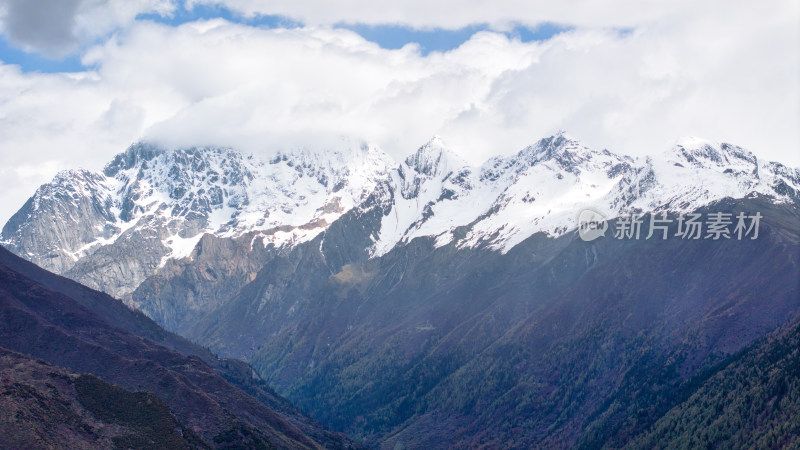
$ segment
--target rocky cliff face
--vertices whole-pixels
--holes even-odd
[[[277,253],[273,246],[263,246],[261,239],[254,240],[254,232],[234,238],[222,238],[209,234],[203,234],[188,258],[180,259],[170,259],[157,271],[141,283],[130,295],[130,301],[149,316],[168,329],[183,333],[206,313],[215,310],[242,287],[254,279],[263,265]]]
[[[102,175],[83,170],[71,170],[59,173],[50,183],[42,186],[4,226],[3,237],[7,246],[13,248],[24,257],[48,269],[63,273],[73,266],[81,250],[87,243],[110,238],[122,230],[115,225],[115,216],[109,192],[108,180]]]

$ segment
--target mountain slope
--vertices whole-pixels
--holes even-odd
[[[761,211],[765,217],[759,239],[746,241],[601,239],[587,244],[571,234],[555,239],[536,234],[505,254],[487,249],[459,249],[454,243],[436,249],[434,240],[419,239],[382,257],[348,265],[331,275],[315,241],[297,247],[289,256],[271,261],[239,295],[200,323],[194,335],[201,342],[251,361],[279,390],[324,422],[391,447],[398,443],[411,447],[478,446],[482,443],[561,447],[585,442],[589,448],[640,432],[670,406],[689,379],[727,354],[736,351],[800,313],[800,289],[798,285],[800,212],[796,205],[774,205],[769,198],[715,203],[713,211]],[[641,418],[626,424],[627,417]]]
[[[0,263],[0,316],[4,325],[0,331],[0,346],[36,357],[77,372],[89,373],[129,390],[147,390],[166,402],[179,421],[212,445],[221,438],[246,445],[259,440],[281,448],[317,448],[321,445],[337,448],[351,445],[344,437],[322,430],[285,405],[280,413],[226,381],[199,358],[183,356],[116,327],[69,297],[49,289],[5,265]],[[16,257],[6,254],[3,260],[12,260]]]
[[[722,368],[698,388],[687,400],[676,406],[656,422],[650,431],[634,440],[628,448],[649,448],[706,447],[713,446],[729,448],[795,448],[800,446],[800,326],[795,325],[788,330],[776,333],[744,351],[730,358]]]
[[[87,449],[96,448],[139,448],[143,447],[171,449],[208,448],[191,430],[185,428],[170,414],[169,407],[153,394],[135,393],[110,385],[91,375],[78,376],[65,370],[5,349],[0,348],[0,438],[0,446],[7,448]]]

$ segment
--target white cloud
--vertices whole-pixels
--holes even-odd
[[[665,150],[681,136],[694,135],[741,144],[765,157],[800,166],[800,114],[798,10],[783,3],[757,10],[731,7],[713,11],[695,8],[695,16],[663,13],[662,20],[622,12],[619,26],[642,20],[628,34],[606,27],[614,21],[597,18],[602,26],[580,27],[544,42],[523,43],[499,33],[481,32],[451,52],[422,55],[413,44],[398,50],[385,50],[349,31],[320,25],[296,29],[264,29],[212,19],[176,27],[139,21],[83,54],[84,63],[97,68],[94,72],[71,75],[22,73],[14,66],[0,64],[0,157],[3,161],[0,204],[0,221],[5,221],[33,190],[59,169],[80,166],[97,169],[133,141],[146,137],[172,145],[214,144],[231,145],[251,151],[271,151],[277,147],[321,142],[335,134],[346,134],[373,140],[399,159],[437,133],[473,163],[494,154],[512,152],[555,130],[564,129],[591,145],[633,155]],[[455,27],[469,18],[454,19]]]
[[[767,0],[756,2],[744,0],[617,0],[604,2],[593,0],[564,0],[560,1],[542,0],[451,0],[447,1],[409,0],[398,2],[367,0],[333,0],[322,2],[315,0],[186,0],[185,4],[188,9],[198,5],[221,5],[246,16],[273,15],[285,16],[309,25],[330,25],[339,23],[380,25],[385,24],[399,24],[421,29],[439,28],[456,29],[475,24],[488,24],[500,30],[518,24],[535,26],[546,21],[583,27],[632,27],[661,22],[665,20],[679,20],[700,16],[712,17],[716,15],[724,16],[727,11],[746,11],[755,20],[766,11],[797,12],[795,0]]]

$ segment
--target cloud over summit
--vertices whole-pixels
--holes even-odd
[[[0,156],[4,162],[0,175],[8,183],[0,204],[0,216],[8,217],[36,187],[59,169],[80,166],[96,169],[135,140],[150,139],[172,146],[224,144],[259,153],[297,145],[316,145],[340,134],[376,142],[399,160],[437,133],[469,161],[478,163],[492,154],[513,152],[561,128],[592,146],[635,155],[663,151],[683,135],[696,135],[743,145],[766,158],[800,166],[800,114],[798,8],[795,1],[754,5],[725,2],[695,2],[646,11],[623,1],[607,11],[578,8],[573,15],[563,7],[533,7],[511,2],[493,4],[495,9],[470,9],[467,2],[449,12],[420,2],[416,10],[380,10],[356,1],[342,3],[343,10],[317,4],[318,12],[302,1],[289,3],[228,0],[222,3],[243,14],[278,14],[307,23],[297,28],[271,28],[233,20],[199,18],[179,25],[135,18],[141,13],[171,14],[180,4],[158,0],[127,2],[80,0],[52,30],[9,31],[9,19],[21,17],[14,0],[2,2],[4,36],[21,44],[58,53],[61,39],[79,50],[86,71],[68,74],[29,73],[14,65],[0,64]],[[569,25],[571,29],[546,40],[525,42],[498,31],[479,31],[452,51],[423,53],[413,42],[399,49],[385,49],[352,31],[332,26],[322,16],[327,10],[330,22],[348,17],[352,23],[400,22],[412,26],[458,27],[481,19],[499,25],[517,13],[519,21],[551,20]]]

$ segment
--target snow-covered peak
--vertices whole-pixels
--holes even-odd
[[[421,147],[413,154],[408,156],[404,161],[407,166],[419,174],[427,176],[441,178],[456,170],[469,165],[466,161],[448,147],[439,136],[435,136]]]
[[[69,169],[58,172],[50,183],[45,184],[39,187],[34,195],[34,199],[40,201],[44,199],[59,196],[70,196],[74,197],[89,196],[106,188],[104,184],[106,180],[102,175],[85,169]]]
[[[590,163],[606,162],[610,159],[620,160],[624,159],[607,151],[598,151],[590,148],[577,139],[571,137],[562,131],[555,135],[540,140],[536,143],[520,151],[513,160],[519,165],[530,166],[540,164],[547,164],[554,168],[558,168],[571,173],[577,173],[583,170],[593,170],[585,164]]]
[[[43,213],[48,214],[57,204],[75,206],[89,199],[97,203],[97,209],[100,214],[109,215],[108,209],[109,203],[108,198],[111,188],[106,177],[101,174],[84,169],[69,169],[58,172],[51,182],[40,186],[28,202],[29,210],[24,207],[8,222],[13,223],[21,219],[20,213],[29,214]],[[8,223],[3,231],[4,235],[11,233]]]
[[[129,222],[144,218],[150,220],[155,217],[174,222],[169,228],[179,230],[187,223],[188,230],[180,233],[182,238],[204,232],[233,237],[249,231],[302,226],[312,221],[328,223],[335,218],[329,215],[331,211],[343,212],[359,203],[380,178],[385,176],[394,163],[380,148],[350,141],[350,145],[335,145],[330,148],[301,148],[279,153],[268,161],[227,148],[210,147],[164,150],[148,144],[136,144],[115,158],[105,169],[104,174],[115,188],[115,204],[120,208],[119,221]]]
[[[186,149],[164,150],[148,144],[136,144],[115,158],[105,169],[104,173],[114,187],[115,206],[119,208],[119,221],[130,222],[140,218],[157,216],[166,220],[179,219],[193,223],[192,230],[213,226],[220,227],[220,217],[213,217],[215,212],[227,208],[237,208],[248,203],[247,188],[255,177],[258,162],[229,148],[207,147],[195,147]]]
[[[760,160],[751,152],[739,146],[697,138],[689,137],[681,140],[669,151],[646,160],[634,176],[625,179],[629,186],[638,185],[639,195],[629,196],[629,206],[645,211],[658,210],[691,210],[723,198],[742,198],[754,193],[772,197],[779,201],[800,201],[800,171],[788,168],[779,163]],[[626,197],[621,193],[620,198]]]
[[[338,191],[346,184],[355,185],[366,182],[376,173],[386,173],[395,166],[394,160],[377,146],[360,141],[342,139],[330,147],[302,147],[280,152],[268,161],[271,165],[283,164],[299,174],[316,178],[322,185]]]
[[[677,164],[702,168],[720,168],[731,171],[752,173],[758,166],[758,161],[754,154],[738,146],[726,143],[721,143],[693,137],[689,137],[680,140],[667,155],[667,159]]]
[[[112,177],[121,171],[128,170],[132,168],[140,166],[144,163],[153,159],[157,156],[164,153],[165,150],[149,143],[143,142],[133,144],[125,151],[115,156],[104,168],[103,172],[107,177]]]

